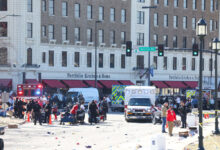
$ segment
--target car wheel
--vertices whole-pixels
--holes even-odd
[[[4,143],[3,139],[0,139],[0,150],[4,150]]]

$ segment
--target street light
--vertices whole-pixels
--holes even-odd
[[[199,145],[198,150],[204,150],[203,141],[203,130],[202,128],[203,124],[202,111],[203,107],[202,92],[202,80],[203,76],[202,75],[203,67],[204,67],[202,62],[203,56],[202,57],[203,52],[202,51],[204,48],[204,38],[207,34],[207,25],[204,19],[203,18],[199,20],[197,24],[196,31],[196,35],[199,37],[200,41],[200,56],[199,63],[200,61],[199,68]]]
[[[215,50],[215,129],[214,134],[219,134],[220,132],[219,133],[218,122],[218,110],[217,112],[218,108],[218,69],[217,65],[218,59],[217,53],[218,55],[218,51],[220,48],[220,40],[219,42],[218,38],[215,38],[212,42],[212,49]]]
[[[95,88],[97,88],[97,24],[102,22],[98,20],[96,21],[95,22]]]
[[[149,50],[148,55],[148,86],[150,86],[150,54],[151,54]],[[150,36],[151,38],[150,33],[150,23],[151,21],[150,16],[151,16],[149,13],[149,35],[148,46],[150,46]],[[142,9],[155,9],[158,7],[156,6],[143,6]]]

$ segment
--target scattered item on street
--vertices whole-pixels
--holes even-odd
[[[174,120],[174,126],[176,127],[180,127],[181,125],[181,121],[180,120],[176,120],[175,122]]]
[[[88,145],[89,146],[84,146],[87,148],[92,148],[92,146]]]
[[[157,135],[152,136],[150,141],[151,149],[152,150],[166,150],[166,140],[165,136],[161,134],[157,134]]]
[[[179,137],[182,137],[187,138],[189,135],[189,131],[185,130],[179,132]]]
[[[18,128],[18,125],[16,124],[8,124],[8,127],[9,129]]]

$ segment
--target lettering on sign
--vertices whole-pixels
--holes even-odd
[[[67,78],[83,79],[95,78],[95,75],[94,74],[80,73],[67,73]],[[108,74],[98,74],[97,77],[99,79],[109,79],[110,77],[110,75]]]
[[[177,80],[190,81],[198,81],[199,77],[198,79],[198,76],[188,75],[169,75],[169,79],[172,80]]]

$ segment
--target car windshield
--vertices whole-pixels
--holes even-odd
[[[151,102],[149,98],[131,98],[129,101],[128,105],[131,106],[151,106]]]

